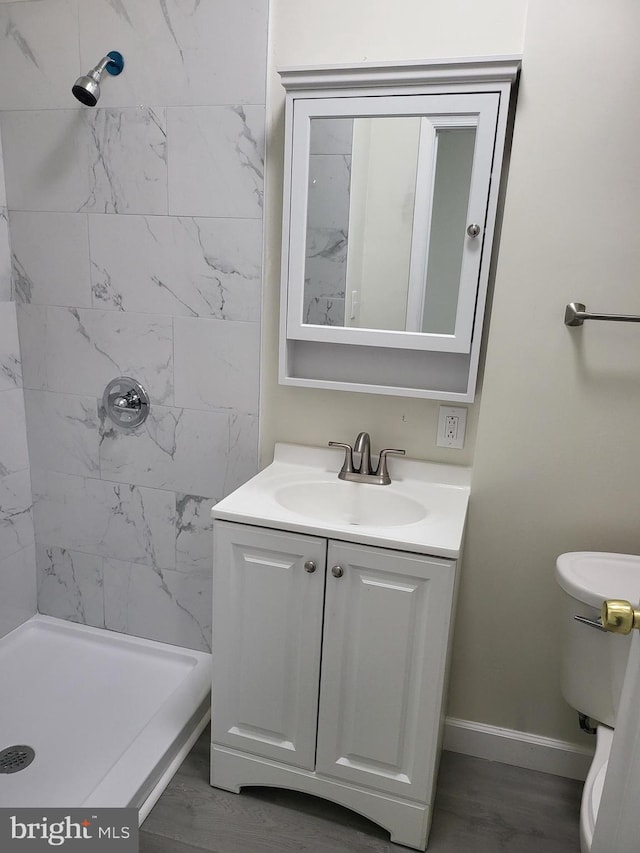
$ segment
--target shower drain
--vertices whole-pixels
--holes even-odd
[[[35,752],[31,747],[24,745],[13,745],[0,751],[0,773],[9,774],[18,772],[29,766],[35,758]]]

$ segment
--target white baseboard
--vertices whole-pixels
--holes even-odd
[[[585,779],[593,757],[593,750],[570,743],[524,732],[448,717],[445,720],[443,748],[447,750],[472,756],[579,780]]]

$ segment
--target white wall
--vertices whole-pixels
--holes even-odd
[[[261,415],[261,457],[263,464],[270,461],[274,440],[305,441],[321,445],[330,439],[351,440],[361,428],[370,428],[375,445],[405,447],[411,456],[470,464],[476,423],[477,406],[470,409],[467,425],[468,442],[463,452],[435,448],[438,406],[426,401],[283,387],[277,384],[277,330],[279,303],[284,92],[275,68],[290,65],[518,53],[522,50],[527,0],[491,0],[490,8],[465,0],[446,2],[407,0],[392,4],[385,0],[355,0],[346,4],[337,0],[300,3],[295,0],[272,0],[270,7],[270,51],[268,75],[267,144],[265,215],[266,226]]]
[[[560,606],[553,575],[555,556],[566,550],[599,549],[640,552],[640,327],[599,323],[572,330],[562,325],[565,302],[582,299],[592,310],[640,313],[640,244],[636,232],[640,177],[637,161],[640,116],[637,107],[640,60],[636,45],[640,8],[629,0],[593,2],[538,0],[527,11],[525,2],[447,3],[412,1],[299,4],[296,0],[272,0],[266,265],[266,283],[263,382],[262,460],[268,462],[274,439],[316,443],[353,438],[358,429],[370,429],[376,444],[406,447],[411,456],[474,465],[473,489],[456,631],[449,708],[452,716],[579,742],[574,715],[560,696],[558,659]],[[276,370],[283,96],[273,66],[510,53],[525,53],[481,399],[470,407],[471,434],[462,453],[435,448],[437,404],[338,392],[318,392],[277,386]]]
[[[640,553],[640,327],[632,324],[592,323],[574,330],[563,326],[564,305],[570,301],[582,301],[593,311],[640,314],[640,247],[635,224],[640,185],[638,164],[640,59],[636,36],[640,26],[640,7],[628,0],[591,2],[540,0],[529,7],[522,79],[490,329],[473,476],[473,495],[456,641],[450,709],[456,715],[576,741],[575,718],[558,697],[559,598],[552,574],[558,552],[586,549]]]

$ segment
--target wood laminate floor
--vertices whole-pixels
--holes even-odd
[[[317,853],[408,853],[409,848],[390,843],[386,831],[349,810],[309,795],[269,788],[247,788],[239,795],[209,787],[209,729],[207,728],[142,826],[140,836],[140,853]],[[579,808],[582,783],[445,751],[442,758],[437,788],[437,795],[428,853],[579,853]]]

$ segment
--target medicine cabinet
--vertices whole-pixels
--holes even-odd
[[[512,121],[519,57],[499,57],[487,59],[286,68],[279,71],[286,92],[284,201],[279,382],[283,384],[470,402],[474,397],[490,268],[496,245],[496,219],[504,178],[505,149]]]

